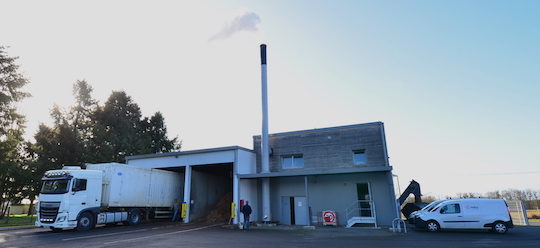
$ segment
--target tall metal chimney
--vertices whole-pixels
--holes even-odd
[[[261,59],[261,77],[262,83],[261,87],[262,91],[262,120],[261,161],[262,173],[269,173],[269,152],[268,129],[268,115],[267,72],[266,45],[261,43],[260,47]],[[271,221],[270,200],[270,185],[269,178],[262,178],[262,199],[263,221]]]
[[[262,173],[269,173],[269,156],[268,133],[268,112],[267,75],[266,45],[261,43],[260,47],[261,57],[261,75],[262,87],[261,85],[262,93],[262,139],[261,143],[262,147],[261,146],[262,156]]]

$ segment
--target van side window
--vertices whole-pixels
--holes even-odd
[[[450,204],[441,208],[440,213],[443,214],[455,214],[460,213],[460,205],[458,204]]]

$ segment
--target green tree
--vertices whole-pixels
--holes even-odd
[[[109,147],[103,147],[103,155],[111,161],[120,162],[124,162],[124,157],[126,156],[151,152],[150,141],[150,137],[144,134],[141,121],[142,115],[139,107],[124,91],[118,91],[112,93],[102,108],[98,108],[96,114],[96,137],[104,141],[104,144],[96,144],[101,146],[105,145]]]
[[[19,114],[17,110],[17,103],[30,95],[28,93],[21,91],[21,88],[29,82],[19,71],[19,65],[16,64],[17,57],[11,57],[6,54],[6,47],[0,46],[0,217],[5,216],[9,202],[17,201],[20,196],[21,189],[24,184],[19,173],[23,162],[23,158],[19,152],[22,148],[23,142],[24,124],[25,120],[23,115]]]
[[[180,150],[181,144],[178,140],[178,136],[173,139],[168,139],[167,133],[167,129],[165,125],[165,121],[163,116],[161,112],[157,112],[149,118],[144,118],[143,123],[144,132],[150,137],[151,147],[151,153],[159,153]]]
[[[84,80],[78,80],[73,87],[73,92],[76,101],[74,106],[72,106],[69,115],[71,122],[71,127],[78,143],[78,146],[82,153],[81,156],[81,161],[88,162],[95,162],[91,150],[93,132],[92,128],[95,122],[92,119],[98,107],[98,103],[92,96],[93,88]]]
[[[126,156],[149,153],[157,153],[175,151],[180,149],[181,145],[177,137],[171,140],[167,136],[167,130],[163,116],[159,111],[150,117],[143,118],[139,106],[122,90],[117,92],[113,92],[105,103],[103,107],[98,107],[95,114],[95,121],[93,133],[93,145],[96,149],[94,154],[99,154],[98,162],[124,162]]]
[[[65,112],[58,106],[53,106],[51,113],[54,123],[52,127],[41,124],[34,137],[37,142],[26,146],[25,153],[28,161],[22,176],[28,182],[24,190],[27,197],[32,200],[39,194],[41,176],[48,170],[55,169],[60,169],[63,165],[89,163],[112,162],[124,162],[125,156],[139,154],[175,151],[180,149],[178,138],[168,139],[164,116],[159,112],[150,117],[143,118],[139,106],[123,91],[113,92],[103,106],[92,98],[92,88],[85,80],[75,82],[73,89],[75,104]]]

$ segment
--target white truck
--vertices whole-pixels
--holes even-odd
[[[73,166],[66,166],[59,170],[47,171],[42,179],[43,183],[37,206],[37,218],[35,225],[39,227],[50,228],[54,231],[72,228],[79,230],[86,230],[94,228],[96,224],[111,224],[122,222],[126,224],[135,225],[140,223],[144,216],[148,216],[164,209],[172,209],[174,204],[180,201],[182,195],[181,176],[177,173],[163,170],[139,168],[119,163],[103,163],[101,164],[89,164],[83,167]]]

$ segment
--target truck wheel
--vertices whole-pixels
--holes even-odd
[[[140,224],[142,219],[141,212],[139,209],[132,209],[129,211],[128,218],[128,222],[127,220],[128,225],[136,225]]]
[[[437,232],[441,229],[440,228],[439,224],[435,221],[431,220],[432,221],[428,221],[427,226],[427,230],[431,232]]]
[[[492,230],[492,231],[497,233],[502,234],[506,233],[508,229],[506,224],[503,222],[497,222],[493,225]]]
[[[79,231],[86,231],[91,229],[94,228],[95,224],[94,218],[92,214],[88,212],[84,212],[84,213],[80,215],[77,224],[77,228],[75,228]]]

